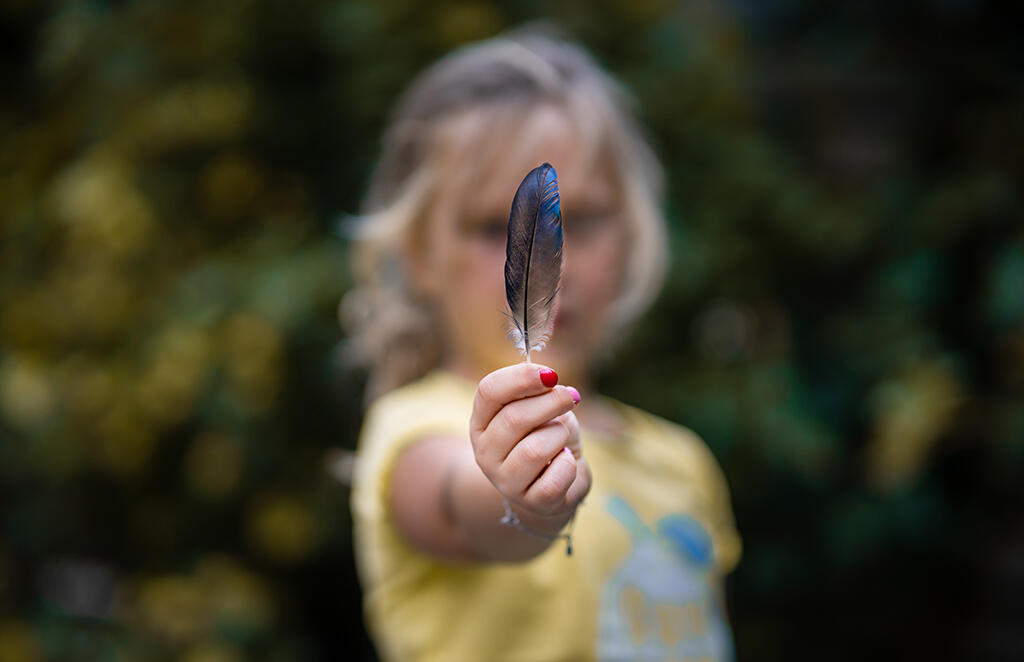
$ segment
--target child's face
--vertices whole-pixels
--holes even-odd
[[[588,364],[606,336],[610,307],[619,294],[624,270],[626,235],[618,186],[597,160],[587,158],[569,118],[555,107],[543,107],[533,112],[517,135],[511,135],[495,163],[475,163],[472,147],[454,151],[445,158],[462,160],[454,172],[487,172],[471,190],[456,177],[441,179],[423,241],[413,261],[413,273],[419,289],[436,303],[446,332],[447,366],[470,376],[481,376],[499,367],[523,360],[506,336],[507,327],[504,270],[507,219],[513,195],[526,172],[546,161],[557,171],[564,228],[564,271],[555,328],[550,343],[535,359],[560,371],[563,383],[586,380]]]

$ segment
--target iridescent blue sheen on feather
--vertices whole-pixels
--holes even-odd
[[[548,340],[554,323],[553,306],[561,278],[563,237],[556,172],[551,165],[544,163],[528,173],[521,183],[514,197],[509,218],[505,270],[506,293],[511,315],[509,335],[516,347],[530,360],[530,352],[542,349]]]

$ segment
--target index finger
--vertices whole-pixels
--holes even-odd
[[[471,432],[478,433],[483,431],[500,409],[510,402],[524,398],[539,395],[551,390],[557,383],[557,374],[546,366],[534,363],[522,363],[499,369],[487,375],[481,380],[475,393],[473,409],[470,422]]]

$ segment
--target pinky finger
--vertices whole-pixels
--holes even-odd
[[[566,498],[566,502],[568,506],[574,507],[580,504],[590,491],[592,480],[589,465],[585,457],[576,458],[576,475],[575,479],[567,491]]]

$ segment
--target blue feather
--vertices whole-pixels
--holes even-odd
[[[563,237],[556,172],[551,165],[544,163],[528,173],[519,186],[512,203],[509,219],[505,269],[506,294],[511,314],[509,335],[516,347],[530,360],[530,352],[542,349],[548,341],[554,322],[554,304],[562,272],[562,253]]]

